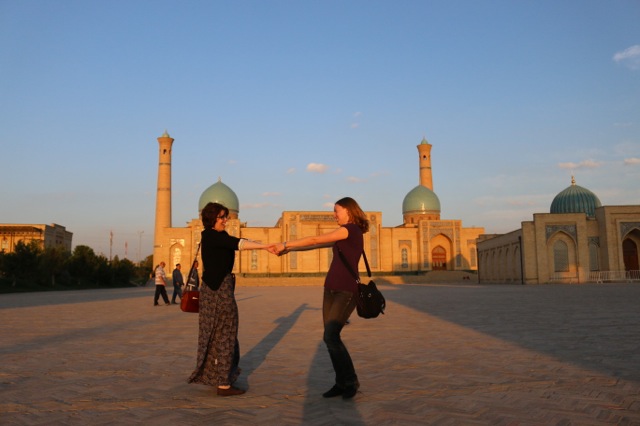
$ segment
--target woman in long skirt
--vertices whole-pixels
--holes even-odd
[[[202,211],[202,220],[204,227],[201,242],[203,269],[199,303],[199,330],[196,368],[189,379],[189,383],[198,383],[216,387],[218,396],[230,396],[244,394],[245,390],[232,386],[240,374],[239,363],[240,355],[239,351],[238,334],[239,319],[237,304],[235,298],[235,277],[232,273],[236,250],[251,249],[267,249],[268,245],[231,236],[225,231],[229,210],[219,203],[208,203]]]

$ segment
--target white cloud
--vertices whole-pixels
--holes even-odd
[[[636,70],[640,70],[640,45],[634,45],[620,52],[614,53],[613,60],[618,63],[622,63],[632,69]]]
[[[286,173],[289,174],[294,174],[296,171],[296,169],[294,168],[289,168]]]
[[[366,179],[364,179],[352,176],[348,176],[350,177],[347,177],[347,181],[351,183],[359,183],[366,182]]]
[[[327,165],[319,163],[309,163],[306,168],[308,172],[315,173],[324,173],[330,168]]]
[[[624,164],[627,165],[636,165],[640,164],[640,158],[636,158],[634,157],[632,158],[628,158],[624,159]]]
[[[361,124],[357,121],[355,121],[351,123],[350,128],[355,129],[359,127],[360,125]],[[360,120],[358,119],[362,116],[362,112],[355,112],[353,115],[354,120]]]
[[[613,124],[614,127],[625,128],[625,127],[629,127],[633,126],[633,123],[631,122],[617,122]]]
[[[628,140],[619,143],[614,146],[614,152],[615,154],[624,158],[635,157],[640,150],[640,142],[630,141],[632,140]]]
[[[387,171],[377,171],[379,172],[374,172],[370,174],[370,177],[375,178],[383,176],[388,176],[389,174],[389,172]]]
[[[568,169],[572,170],[588,168],[595,168],[600,167],[601,163],[591,160],[586,160],[579,163],[569,162],[564,163],[560,163],[559,162],[558,167],[564,169]]]
[[[262,193],[262,196],[269,197],[277,197],[282,195],[281,193],[277,192],[266,192]]]
[[[523,206],[527,207],[536,205],[536,202],[530,199],[517,199],[513,198],[515,199],[506,199],[506,204],[507,204],[511,206],[517,206],[515,207]]]

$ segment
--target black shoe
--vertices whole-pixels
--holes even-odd
[[[330,398],[338,396],[343,394],[344,393],[344,389],[336,384],[328,391],[326,392],[321,395],[325,398]]]
[[[345,399],[349,399],[353,398],[356,394],[359,388],[359,383],[353,384],[355,385],[345,387],[342,393],[342,398]]]

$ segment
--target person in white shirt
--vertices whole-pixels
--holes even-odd
[[[161,294],[166,306],[167,305],[170,305],[169,299],[165,288],[166,284],[166,274],[164,270],[165,262],[161,262],[155,269],[155,282],[156,288],[154,298],[154,307],[159,305],[158,301]]]

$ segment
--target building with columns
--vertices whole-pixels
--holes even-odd
[[[477,270],[476,238],[485,232],[481,227],[464,228],[460,220],[440,218],[440,202],[433,188],[431,154],[432,145],[423,138],[418,147],[419,184],[406,194],[402,204],[403,223],[395,227],[382,227],[382,212],[365,211],[370,221],[370,231],[365,234],[365,250],[372,272],[383,274],[424,274],[434,271],[473,271]],[[198,201],[197,209],[198,215],[207,202],[218,202],[230,209],[230,218],[227,223],[227,232],[232,235],[268,243],[275,243],[328,232],[336,228],[333,211],[284,211],[274,227],[251,227],[241,221],[240,202],[234,191],[220,179],[205,190]],[[165,132],[158,140],[159,154],[153,263],[166,262],[169,271],[173,270],[176,264],[191,265],[199,242],[202,225],[199,218],[190,220],[184,228],[173,227],[171,221],[171,155],[174,139]],[[332,252],[328,248],[310,251],[292,252],[286,256],[278,257],[261,250],[250,250],[237,252],[234,273],[250,276],[298,276],[322,274],[327,273],[331,260]],[[366,269],[361,261],[361,271]]]
[[[614,281],[640,281],[639,261],[640,233],[640,205],[614,206],[602,206],[598,197],[591,191],[578,185],[572,176],[571,185],[556,195],[551,204],[549,213],[535,213],[532,221],[522,222],[520,229],[502,235],[481,235],[478,241],[478,254],[479,262],[478,279],[480,283],[516,283],[521,284],[574,283]]]

